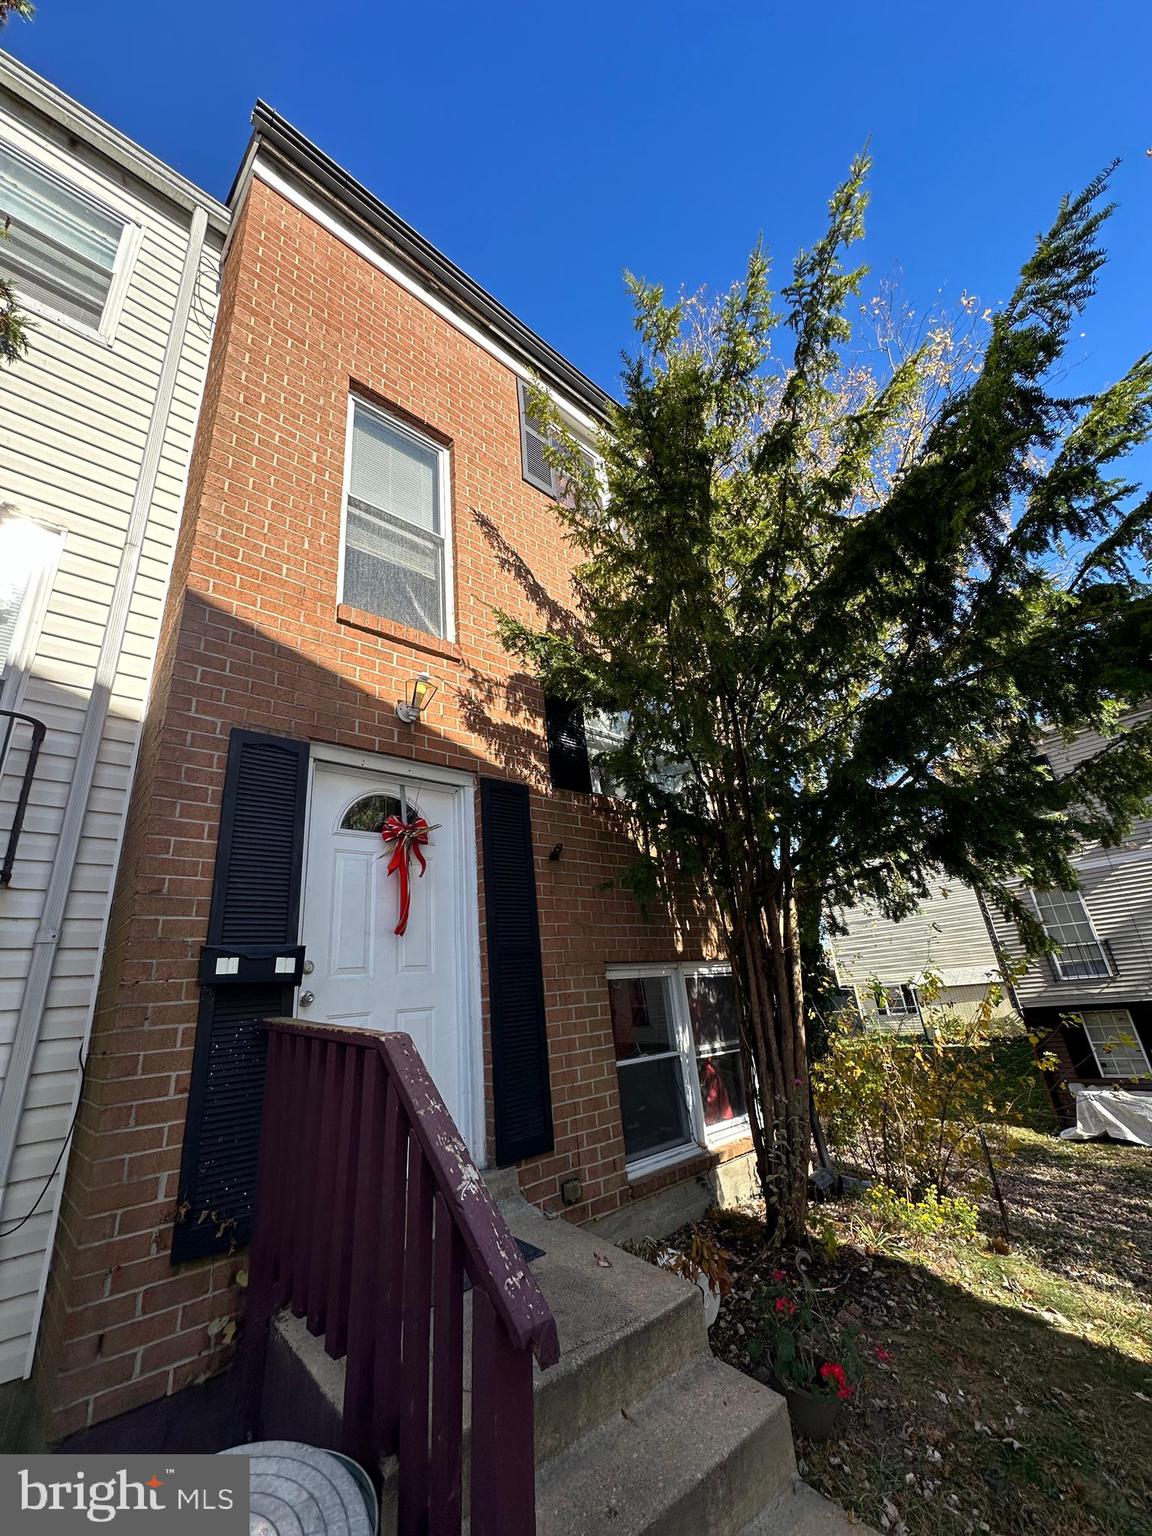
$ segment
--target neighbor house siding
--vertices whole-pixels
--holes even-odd
[[[975,892],[961,883],[941,876],[932,881],[929,893],[910,916],[896,923],[882,916],[874,907],[862,906],[838,913],[844,933],[834,935],[831,942],[841,984],[865,987],[874,979],[883,984],[910,983],[926,971],[979,966],[996,971],[996,957]]]
[[[117,325],[110,341],[31,310],[29,355],[0,373],[0,498],[7,512],[38,521],[62,534],[61,554],[18,707],[48,725],[11,886],[0,892],[0,1083],[5,1075],[50,873],[57,857],[65,810],[117,577],[189,241],[190,214],[12,94],[0,92],[0,138],[138,226],[139,238]],[[60,1178],[43,1194],[68,1132],[78,1083],[79,1061],[90,1018],[116,861],[211,338],[221,237],[211,232],[204,250],[131,601],[127,631],[118,659],[27,1093],[1,1219],[8,1230],[39,1202],[35,1216],[0,1241],[0,1381],[22,1374],[27,1364]],[[23,764],[23,751],[15,751],[0,778],[1,823],[5,828]]]
[[[1060,981],[1050,959],[1034,960],[1017,984],[1023,1008],[1064,1008],[1079,1005],[1109,1008],[1133,1001],[1152,999],[1152,817],[1138,820],[1118,847],[1106,848],[1097,843],[1087,844],[1073,860],[1079,879],[1079,890],[1099,940],[1103,944],[1115,974],[1106,978]],[[1058,776],[1102,750],[1107,743],[1097,733],[1083,732],[1071,742],[1049,742],[1044,752]],[[998,934],[1007,952],[1018,955],[1020,948],[1015,929],[1001,917],[996,918]],[[1147,718],[1147,711],[1137,711],[1123,723],[1135,724]]]

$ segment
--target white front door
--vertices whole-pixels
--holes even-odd
[[[305,872],[302,937],[311,971],[305,975],[299,995],[299,1017],[319,1023],[409,1033],[464,1137],[474,1152],[469,992],[466,975],[468,947],[461,930],[472,903],[461,899],[468,862],[463,856],[462,789],[317,761],[314,765]],[[387,874],[393,846],[384,844],[379,829],[393,813],[405,821],[420,815],[434,828],[423,851],[428,868],[422,877],[414,855],[410,862],[411,906],[405,934],[396,936],[400,899],[400,873]]]

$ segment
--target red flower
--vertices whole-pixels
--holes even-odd
[[[776,1283],[782,1283],[786,1281],[786,1275],[784,1271],[780,1269],[774,1269],[772,1272],[772,1280]]]
[[[875,1357],[879,1362],[887,1364],[891,1362],[893,1358],[892,1353],[884,1347],[877,1345],[875,1351]]]
[[[852,1397],[855,1389],[847,1383],[845,1372],[842,1366],[833,1362],[825,1362],[820,1369],[820,1376],[827,1385],[835,1387],[837,1397],[842,1400],[846,1400]]]
[[[795,1315],[797,1308],[795,1303],[788,1298],[784,1297],[778,1297],[775,1302],[775,1311],[789,1318]]]

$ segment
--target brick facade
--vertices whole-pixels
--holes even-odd
[[[607,801],[549,789],[539,687],[513,670],[494,635],[493,605],[539,619],[540,604],[567,600],[569,560],[550,500],[522,479],[516,375],[510,369],[259,179],[254,180],[227,259],[219,322],[121,871],[42,1335],[39,1367],[56,1438],[174,1391],[225,1363],[243,1256],[172,1268],[169,1255],[197,1007],[197,956],[205,937],[229,731],[238,726],[529,782],[532,800],[556,1150],[520,1168],[521,1187],[533,1202],[559,1207],[559,1182],[579,1178],[584,1201],[565,1215],[583,1221],[612,1213],[634,1194],[626,1175],[604,967],[713,955],[707,913],[687,902],[678,918],[643,916],[629,893],[603,889],[634,855]],[[445,644],[338,606],[337,577],[348,395],[355,388],[450,447],[457,639]],[[393,707],[423,667],[440,683],[426,722],[400,726]],[[642,1192],[700,1172],[706,1157],[648,1180]]]

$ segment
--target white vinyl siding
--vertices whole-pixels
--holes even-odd
[[[1102,1076],[1106,1078],[1130,1079],[1147,1077],[1150,1072],[1149,1062],[1142,1044],[1136,1033],[1130,1013],[1124,1009],[1111,1010],[1084,1010],[1075,1015],[1082,1023]]]
[[[351,404],[341,603],[437,637],[449,635],[446,564],[447,504],[447,450],[355,398]]]
[[[35,315],[28,356],[16,367],[0,370],[0,498],[14,514],[54,533],[58,554],[15,706],[47,724],[10,888],[0,891],[0,1081],[4,1075],[76,758],[118,571],[123,559],[131,509],[188,243],[190,214],[0,91],[0,137],[136,229],[137,248],[125,278],[113,336],[44,311]],[[79,1060],[94,1001],[99,959],[215,316],[221,236],[208,232],[162,449],[159,472],[88,803],[4,1207],[0,1255],[0,1294],[7,1298],[0,1338],[0,1381],[21,1375],[27,1362],[61,1173],[43,1190],[68,1132],[77,1085]],[[6,825],[25,759],[15,740],[0,785],[0,828]],[[40,1199],[33,1218],[12,1229]]]
[[[1091,1005],[1105,1009],[1152,996],[1152,817],[1136,821],[1119,846],[1105,848],[1096,843],[1086,845],[1074,858],[1079,892],[1090,918],[1093,933],[1110,965],[1093,976],[1060,979],[1047,961],[1034,962],[1016,984],[1024,1007],[1079,1008]],[[1054,771],[1061,775],[1101,750],[1106,742],[1097,734],[1085,731],[1069,743],[1049,742],[1044,749]],[[995,914],[997,933],[1009,954],[1019,954],[1019,940],[1012,925]],[[1139,710],[1122,722],[1130,727],[1147,718],[1148,710]]]
[[[940,875],[931,880],[929,894],[912,915],[897,923],[881,916],[873,907],[861,906],[837,914],[847,932],[834,935],[830,941],[841,986],[859,985],[862,994],[873,980],[885,986],[911,984],[930,970],[946,975],[952,970],[976,967],[988,975],[996,974],[996,957],[976,894],[963,884]]]

